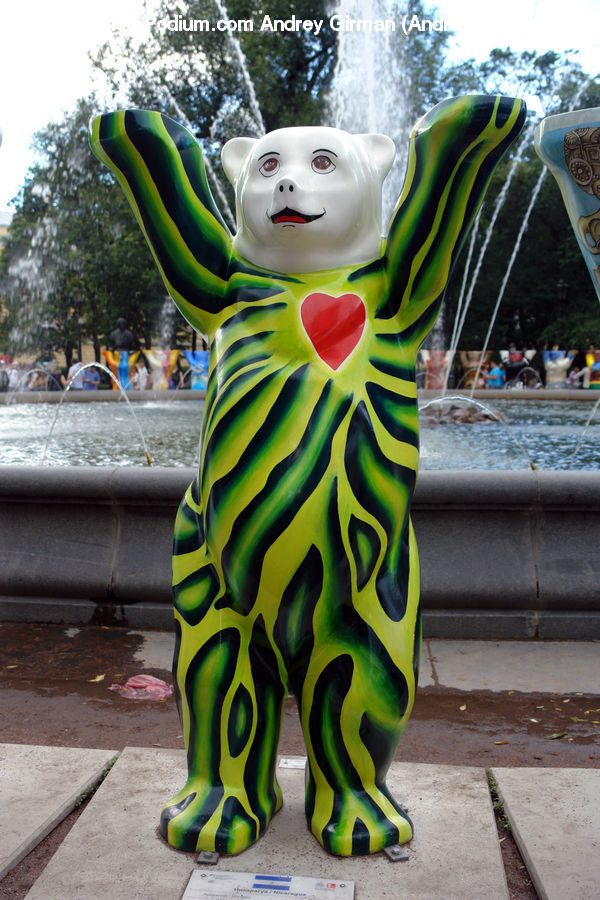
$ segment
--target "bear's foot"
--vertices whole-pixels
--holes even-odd
[[[324,849],[335,855],[348,856],[374,854],[388,846],[406,843],[413,838],[413,828],[412,823],[406,812],[392,799],[387,791],[372,786],[372,788],[354,792],[350,791],[333,793],[333,808],[325,823],[319,811],[324,812],[325,807],[316,802],[313,815],[309,820],[309,826],[312,832]]]
[[[282,807],[282,793],[276,782],[270,796],[262,809],[253,809],[244,789],[235,790],[222,786],[208,787],[205,783],[191,781],[163,809],[160,821],[160,833],[170,845],[177,849],[190,852],[201,851],[210,851],[224,854],[235,855],[250,847],[265,831],[272,817]]]

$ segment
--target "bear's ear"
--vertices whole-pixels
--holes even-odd
[[[380,177],[381,181],[385,178],[393,163],[396,153],[395,145],[391,138],[384,134],[370,133],[362,134],[353,135],[353,139],[361,145],[365,154],[368,158]]]
[[[221,156],[223,168],[228,179],[234,187],[240,175],[246,161],[258,139],[245,137],[237,137],[228,141],[223,147],[221,152]]]

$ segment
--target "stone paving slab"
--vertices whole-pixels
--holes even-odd
[[[508,894],[485,771],[477,768],[393,763],[387,783],[415,822],[416,836],[408,847],[409,860],[393,863],[382,853],[372,857],[342,859],[326,855],[306,828],[303,807],[304,769],[279,766],[278,775],[284,794],[284,808],[273,821],[266,835],[253,847],[237,857],[222,857],[217,865],[219,870],[301,875],[356,882],[355,900],[437,900],[441,897],[479,900],[483,897],[508,898]],[[117,900],[175,900],[181,897],[192,871],[196,868],[195,855],[174,851],[157,836],[157,824],[161,806],[181,787],[185,771],[184,751],[126,748],[110,773],[28,895],[28,900],[98,900],[99,896]]]
[[[72,811],[79,796],[99,781],[108,764],[117,755],[114,751],[34,746],[15,744],[0,744],[0,878],[2,878]]]
[[[142,631],[130,630],[128,634],[139,636],[143,639],[142,645],[134,654],[134,659],[145,668],[152,668],[163,669],[171,673],[175,643],[175,636],[174,631],[167,632],[159,631]]]
[[[433,639],[423,642],[423,662],[430,662],[434,684],[442,687],[467,691],[483,690],[497,692],[512,690],[528,693],[580,693],[592,695],[600,695],[600,642],[588,641],[540,642],[506,641],[502,642],[484,641],[450,641]],[[422,687],[428,686],[429,682],[419,680]]]
[[[542,900],[589,900],[600,897],[600,770],[557,768],[493,768],[493,772],[514,836],[537,892]]]

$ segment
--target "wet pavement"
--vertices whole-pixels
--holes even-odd
[[[500,771],[566,769],[565,778],[587,769],[594,778],[600,766],[600,642],[509,642],[428,640],[423,645],[421,683],[413,713],[396,755],[396,764],[477,767],[479,772]],[[2,744],[115,751],[142,747],[147,754],[184,748],[174,697],[158,700],[130,700],[108,689],[114,684],[123,685],[132,675],[147,674],[169,681],[173,634],[91,626],[81,627],[10,623],[0,624],[0,707],[2,711]],[[0,882],[0,900],[25,897],[74,825],[82,810],[76,810]],[[503,830],[502,817],[497,817],[498,836],[511,900],[528,900],[537,896],[510,832]],[[294,701],[290,697],[285,705],[279,753],[286,756],[304,756],[305,750]],[[528,864],[534,868],[540,852],[535,847]],[[56,897],[71,897],[77,894],[57,893]]]
[[[425,641],[423,651],[421,684],[409,724],[398,748],[396,760],[482,766],[500,765],[600,767],[600,642],[535,642]],[[118,628],[9,624],[0,625],[0,702],[3,713],[2,741],[16,743],[122,750],[126,745],[178,749],[184,747],[174,697],[159,701],[125,699],[109,689],[112,684],[124,684],[130,676],[144,672],[169,681],[173,636],[163,632],[141,632]],[[292,755],[305,754],[304,744],[293,698],[286,701],[279,752]],[[549,678],[547,671],[552,673],[552,690],[543,690]]]

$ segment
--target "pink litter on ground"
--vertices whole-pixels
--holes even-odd
[[[153,676],[144,674],[132,676],[124,685],[113,684],[108,689],[116,692],[122,696],[131,699],[146,700],[144,699],[162,700],[173,694],[173,687],[162,680]]]

